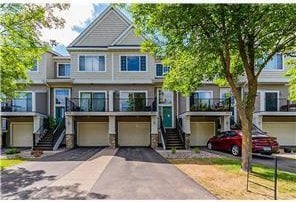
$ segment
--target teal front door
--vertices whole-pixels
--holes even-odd
[[[170,106],[164,106],[162,107],[162,111],[163,123],[165,128],[170,127],[172,127],[172,107]]]

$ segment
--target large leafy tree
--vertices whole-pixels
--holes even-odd
[[[284,52],[295,48],[296,30],[296,6],[292,4],[283,5],[261,4],[218,4],[214,5],[200,4],[133,4],[129,8],[138,32],[145,35],[147,39],[143,44],[143,50],[151,52],[163,59],[163,62],[171,66],[171,71],[166,77],[164,83],[165,88],[178,91],[186,95],[195,90],[206,80],[214,80],[225,81],[229,85],[236,100],[243,131],[242,154],[242,170],[247,170],[252,145],[251,138],[252,121],[259,76],[263,68],[277,52]],[[246,95],[242,97],[238,88],[243,82],[247,89]]]
[[[12,97],[15,95],[15,91],[23,89],[29,82],[27,72],[33,67],[36,60],[39,59],[44,52],[49,49],[48,45],[40,40],[41,32],[41,28],[60,28],[64,26],[65,20],[55,16],[55,12],[64,10],[69,8],[69,4],[0,4],[0,30],[1,34],[0,43],[0,66],[1,72],[0,76],[1,80],[1,96]]]
[[[292,101],[296,101],[296,59],[295,52],[292,58],[287,61],[287,66],[289,66],[290,67],[286,73],[287,78],[288,76],[289,82],[289,96]]]

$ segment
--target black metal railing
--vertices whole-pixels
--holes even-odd
[[[47,133],[48,131],[49,133],[49,119],[45,119],[44,118],[43,123],[37,131],[33,133],[33,149],[37,144]]]
[[[184,145],[185,143],[185,133],[182,128],[182,120],[183,119],[179,118],[180,119],[176,118],[176,124],[177,132],[180,137],[181,140]]]
[[[30,98],[18,98],[14,99],[11,100],[7,99],[6,99],[1,102],[1,111],[4,112],[32,112],[32,99]]]
[[[280,99],[270,100],[265,101],[265,107],[264,111],[268,111],[272,112],[279,111],[286,111],[291,112],[289,111],[296,112],[296,105],[295,101],[294,103],[288,99],[286,98],[278,98]]]
[[[156,98],[115,98],[114,101],[113,109],[114,111],[123,112],[153,112],[157,110]]]
[[[191,98],[190,101],[190,111],[230,111],[231,109],[231,98],[223,99],[218,99],[220,98],[214,99],[216,98],[203,99]]]
[[[162,116],[159,116],[159,129],[160,135],[162,139],[162,144],[164,144],[163,146],[164,150],[166,149],[167,141],[168,140],[167,135],[163,122]]]
[[[65,117],[63,117],[61,121],[58,123],[53,131],[52,136],[53,134],[52,143],[52,147],[54,147],[60,137],[65,129]]]
[[[106,98],[66,98],[66,111],[68,112],[72,111],[87,112],[103,112],[108,111],[108,99]]]

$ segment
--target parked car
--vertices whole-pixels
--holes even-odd
[[[222,151],[231,152],[234,156],[238,156],[241,154],[242,140],[242,131],[240,130],[233,130],[229,131],[226,131],[219,133],[220,134],[209,139],[207,145],[208,149],[213,150],[218,150]],[[252,146],[253,153],[269,154],[267,155],[269,155],[278,151],[279,147],[279,145],[275,137],[271,137],[264,133],[256,131],[253,131],[252,140],[253,145]]]

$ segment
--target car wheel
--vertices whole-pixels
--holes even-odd
[[[210,150],[212,150],[212,144],[210,142],[207,144],[207,148]]]
[[[239,146],[235,145],[233,145],[231,149],[231,153],[235,156],[239,156],[240,154],[240,150]]]

